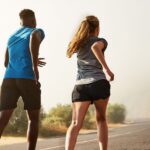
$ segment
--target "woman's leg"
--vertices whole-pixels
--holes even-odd
[[[87,102],[74,102],[72,106],[73,107],[72,118],[72,122],[69,128],[68,129],[66,136],[65,150],[74,150],[74,149],[76,142],[79,131],[81,129],[85,115],[87,111],[89,106],[92,103],[89,101],[85,101]]]
[[[108,138],[108,128],[106,118],[106,110],[109,98],[105,99],[106,100],[102,99],[101,99],[94,102],[94,103],[96,110],[96,121],[97,123],[98,137],[100,150],[107,150]]]

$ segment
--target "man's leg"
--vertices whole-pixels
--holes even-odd
[[[0,112],[0,138],[1,138],[3,131],[7,124],[14,110],[15,109],[11,109],[9,110],[4,110]]]
[[[20,91],[21,91],[21,95],[23,99],[24,105],[24,109],[27,110],[28,122],[27,138],[28,142],[28,150],[35,150],[36,146],[37,139],[38,135],[39,119],[39,116],[41,104],[41,95],[40,84],[37,85],[35,81],[30,79],[17,79],[17,85]]]
[[[1,86],[0,99],[0,138],[2,134],[4,129],[6,126],[15,108],[16,108],[18,99],[20,95],[18,90],[16,86],[15,79],[4,79]]]
[[[28,117],[28,128],[27,132],[28,146],[28,150],[35,150],[36,146],[37,139],[38,135],[39,121],[39,116],[40,110],[29,110],[27,111]]]

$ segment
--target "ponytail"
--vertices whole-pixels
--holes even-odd
[[[80,48],[84,46],[85,43],[89,37],[90,33],[94,32],[97,27],[98,27],[99,23],[98,19],[94,16],[88,16],[87,15],[86,20],[82,21],[77,32],[70,43],[69,42],[67,53],[67,55],[70,59],[72,55],[77,52]]]

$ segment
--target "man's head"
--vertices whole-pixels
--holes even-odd
[[[33,11],[29,9],[25,9],[21,10],[21,12],[19,14],[21,20],[21,24],[22,26],[26,26],[34,28],[36,27],[36,20],[35,15]]]

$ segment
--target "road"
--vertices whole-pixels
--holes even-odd
[[[108,150],[150,150],[150,121],[145,121],[143,122],[136,122],[124,127],[111,129],[109,131],[109,139]],[[77,145],[75,150],[99,150],[97,139],[97,136],[95,132],[92,133],[79,135]],[[64,150],[64,144],[65,138],[63,137],[59,138],[54,138],[46,139],[38,141],[37,148],[37,150]],[[16,144],[10,145],[0,146],[0,150],[25,150],[26,148],[26,143],[19,143],[21,144]]]

